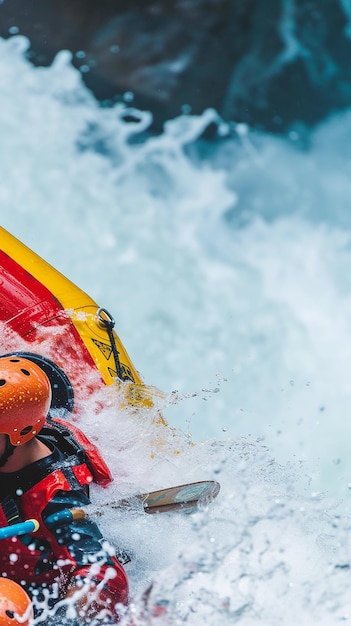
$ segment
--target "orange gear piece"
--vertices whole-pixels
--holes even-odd
[[[50,407],[52,391],[48,377],[40,367],[28,359],[15,356],[0,358],[0,433],[8,435],[12,445],[19,446],[29,441],[38,434],[45,422]]]
[[[22,587],[11,579],[0,577],[0,626],[31,626],[34,618],[32,604],[29,597]]]

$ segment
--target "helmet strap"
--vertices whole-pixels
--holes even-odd
[[[6,435],[6,440],[4,453],[0,456],[0,467],[3,467],[13,453],[16,447],[12,443],[11,445],[10,439],[8,435]]]

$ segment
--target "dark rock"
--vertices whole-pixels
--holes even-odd
[[[284,132],[297,125],[313,125],[333,111],[349,107],[351,103],[351,43],[347,29],[348,19],[340,0],[296,0],[292,2],[275,0],[4,0],[0,7],[0,36],[9,37],[18,31],[30,39],[29,59],[36,65],[49,65],[59,50],[67,49],[73,52],[72,62],[82,73],[85,82],[99,100],[117,101],[125,99],[138,108],[152,110],[155,120],[155,129],[160,130],[164,121],[187,111],[198,113],[209,107],[215,108],[225,120],[241,122],[275,132]]]

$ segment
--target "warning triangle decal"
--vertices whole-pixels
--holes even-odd
[[[123,364],[121,364],[122,376],[122,380],[124,381],[128,380],[132,382],[135,382],[131,371],[129,367]],[[118,376],[116,371],[109,367],[108,368],[109,373],[112,378],[117,378]]]
[[[109,367],[108,366],[108,371],[111,377],[113,378],[117,378],[117,372],[111,368]]]
[[[106,359],[108,361],[110,357],[112,352],[112,348],[111,345],[104,343],[93,338],[92,339],[93,342],[101,352]]]

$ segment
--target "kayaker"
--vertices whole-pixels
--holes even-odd
[[[51,612],[58,610],[70,613],[73,604],[77,610],[76,618],[85,622],[98,616],[105,623],[117,623],[121,607],[128,603],[128,582],[124,568],[118,561],[112,548],[103,538],[98,526],[88,518],[48,528],[44,521],[56,511],[89,505],[89,485],[94,481],[107,482],[111,476],[97,450],[77,428],[72,435],[71,425],[66,421],[47,418],[51,400],[50,381],[42,369],[31,360],[15,356],[0,357],[0,527],[33,518],[39,521],[40,527],[36,533],[0,541],[0,576],[8,577],[21,585],[31,597],[37,615],[42,615],[52,606]],[[81,441],[88,443],[86,450]]]

